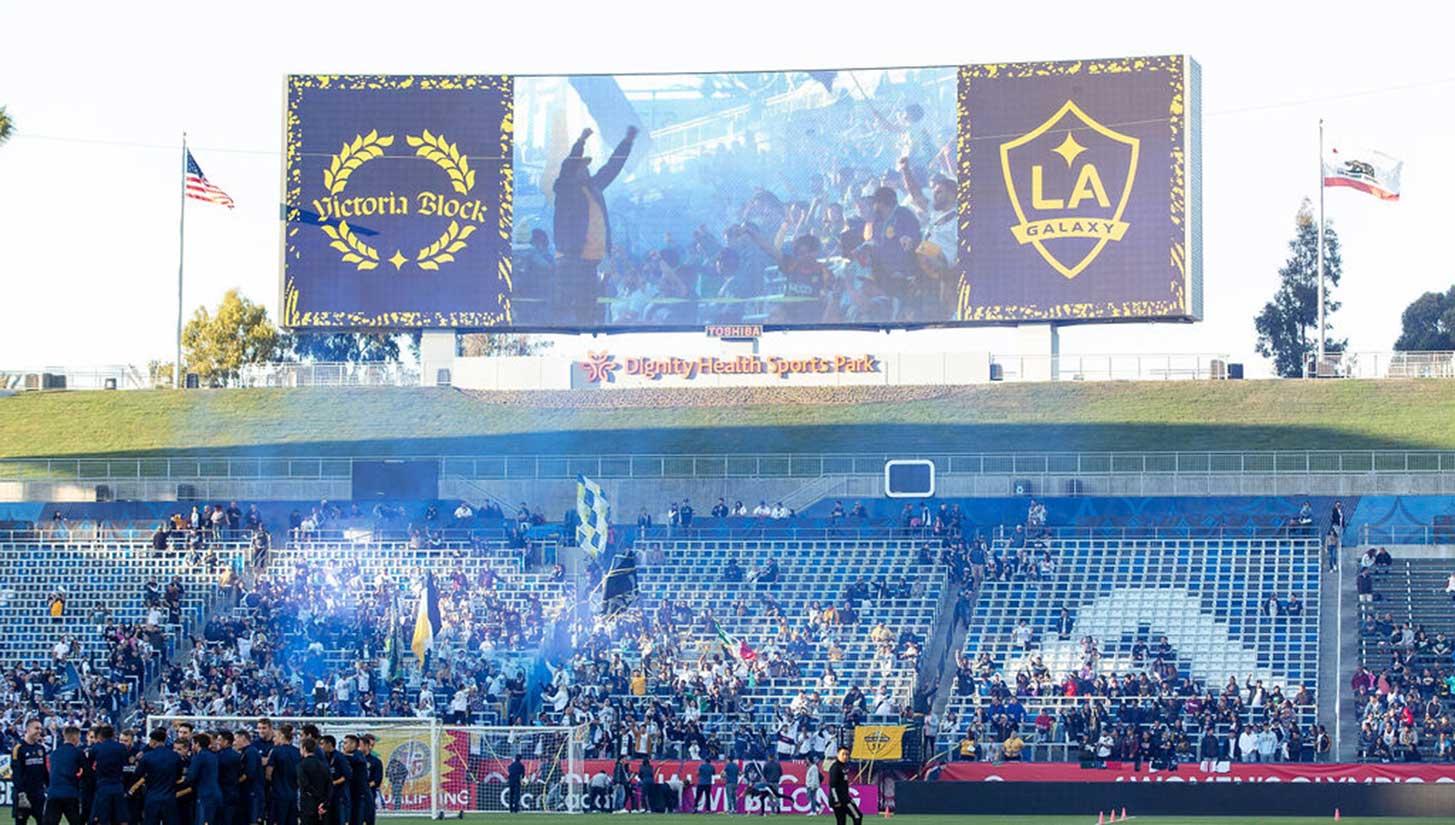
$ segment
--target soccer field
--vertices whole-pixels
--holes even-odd
[[[865,824],[870,825],[876,821],[887,821],[899,825],[947,825],[965,823],[972,825],[1096,825],[1095,816],[899,815],[887,818],[865,815]],[[1326,817],[1129,817],[1128,822],[1135,825],[1328,825],[1334,821],[1332,815]],[[549,814],[471,814],[464,817],[466,822],[478,825],[492,825],[496,823],[517,822],[527,825],[579,825],[583,820],[604,817],[597,814],[575,815]],[[611,821],[645,821],[655,825],[685,825],[723,818],[723,814],[707,815],[675,814],[667,815],[624,814],[611,817]],[[1343,817],[1338,825],[1438,825],[1442,823],[1455,823],[1455,811],[1448,817],[1412,818],[1367,818]],[[389,818],[388,823],[405,823],[423,825],[429,821],[427,817]],[[833,822],[833,816],[788,818],[810,822]],[[759,817],[742,817],[755,820]]]

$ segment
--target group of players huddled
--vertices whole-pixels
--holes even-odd
[[[245,729],[201,732],[190,722],[180,722],[172,729],[156,727],[142,744],[133,730],[116,731],[108,724],[95,725],[84,733],[76,726],[65,726],[53,750],[46,745],[40,721],[30,720],[12,754],[13,809],[16,825],[58,825],[63,818],[72,825],[372,825],[385,768],[374,750],[374,736],[346,734],[341,742],[306,723],[296,747],[294,726],[258,720],[255,734]]]

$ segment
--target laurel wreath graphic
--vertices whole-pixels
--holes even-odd
[[[354,263],[359,271],[374,270],[379,264],[378,253],[376,249],[361,241],[345,221],[340,221],[337,229],[324,223],[321,228],[332,240],[330,246],[336,250],[345,253],[342,257],[343,262]]]
[[[457,221],[452,220],[448,228],[435,242],[419,251],[416,260],[417,265],[423,270],[438,270],[440,264],[454,261],[454,253],[466,247],[466,240],[479,227],[468,225],[462,228]]]
[[[368,161],[383,156],[385,148],[393,144],[394,139],[393,135],[379,136],[376,130],[372,130],[368,135],[356,135],[355,141],[344,143],[339,153],[333,155],[329,166],[324,172],[325,187],[333,196],[343,192],[351,175],[361,166]]]
[[[456,144],[450,144],[443,135],[432,135],[429,130],[424,130],[420,136],[405,135],[408,145],[416,148],[416,155],[423,157],[435,163],[449,175],[454,190],[461,195],[468,195],[473,188],[475,181],[475,171],[469,168],[468,157],[460,153]]]

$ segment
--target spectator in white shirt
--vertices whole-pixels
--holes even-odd
[[[785,507],[781,501],[775,504],[771,511],[771,518],[777,520],[786,519],[789,515],[789,509]]]
[[[1237,741],[1238,749],[1243,761],[1250,762],[1259,762],[1258,738],[1251,726],[1244,728]]]
[[[454,514],[455,519],[461,521],[470,519],[474,515],[473,511],[467,502],[462,501],[455,511]]]
[[[760,502],[753,510],[753,516],[761,518],[768,517],[772,514],[772,509],[767,506],[765,500],[760,500]]]

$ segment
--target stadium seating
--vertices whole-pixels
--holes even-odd
[[[838,626],[824,634],[843,648],[843,660],[835,663],[837,690],[820,692],[836,719],[840,699],[849,686],[857,686],[866,694],[883,685],[901,704],[909,701],[915,678],[915,662],[907,660],[876,664],[876,644],[869,639],[870,630],[881,620],[896,638],[907,630],[923,641],[931,632],[946,581],[946,568],[937,561],[925,564],[918,558],[924,539],[893,536],[886,531],[873,538],[790,538],[787,530],[782,539],[759,535],[752,538],[667,538],[646,541],[646,555],[653,555],[653,546],[661,548],[661,563],[643,565],[639,578],[643,609],[653,612],[662,602],[683,600],[697,615],[709,610],[727,632],[757,650],[780,646],[779,626],[799,627],[812,605],[842,604],[845,588],[862,577],[871,583],[907,585],[907,597],[868,598],[861,603],[858,624]],[[814,647],[809,655],[798,659],[801,677],[765,680],[749,695],[765,713],[759,722],[767,723],[801,691],[819,690],[818,681],[828,660],[827,644]],[[773,583],[723,581],[723,570],[731,558],[746,572],[777,560],[780,574]],[[718,639],[703,622],[692,623],[693,651],[721,652]],[[781,622],[767,615],[756,602],[762,596],[772,597],[788,620]],[[741,599],[754,604],[748,617],[734,616],[734,604]],[[705,714],[709,726],[725,722]]]
[[[0,542],[0,620],[9,630],[0,636],[0,659],[9,665],[48,666],[54,644],[74,638],[82,658],[106,673],[107,645],[101,632],[106,624],[140,625],[148,618],[143,589],[149,578],[164,586],[175,578],[183,584],[182,625],[163,625],[167,656],[178,637],[190,630],[204,615],[211,600],[215,598],[221,568],[242,569],[246,546],[215,544],[216,562],[210,565],[181,552],[155,553],[147,540],[85,537],[76,532],[65,539],[46,533]],[[64,614],[58,619],[51,618],[47,608],[51,594],[59,590],[65,596]],[[103,623],[98,621],[97,609],[106,611]],[[148,663],[148,676],[153,675],[153,663]]]
[[[1049,580],[986,581],[979,592],[963,654],[972,663],[986,653],[1001,676],[1014,689],[1015,674],[1028,666],[1030,653],[1039,653],[1057,683],[1082,666],[1081,640],[1089,635],[1099,642],[1100,672],[1124,674],[1145,669],[1132,663],[1131,648],[1139,638],[1154,646],[1162,636],[1168,637],[1180,675],[1190,675],[1204,690],[1218,691],[1231,675],[1242,683],[1248,674],[1292,696],[1301,685],[1314,694],[1318,676],[1319,546],[1314,538],[1128,539],[1051,538],[1042,542],[1056,564]],[[1080,699],[1069,697],[1036,697],[1026,701],[1025,733],[1042,706],[1050,709],[1057,718]],[[1303,602],[1302,615],[1266,616],[1263,606],[1271,596],[1286,602],[1294,594]],[[1034,633],[1031,651],[1015,649],[1011,632],[1023,618]],[[952,700],[949,708],[964,717],[985,699],[959,695]],[[1059,639],[1055,624],[1064,605],[1075,624],[1067,639]],[[1314,721],[1313,706],[1300,709],[1304,725]]]

